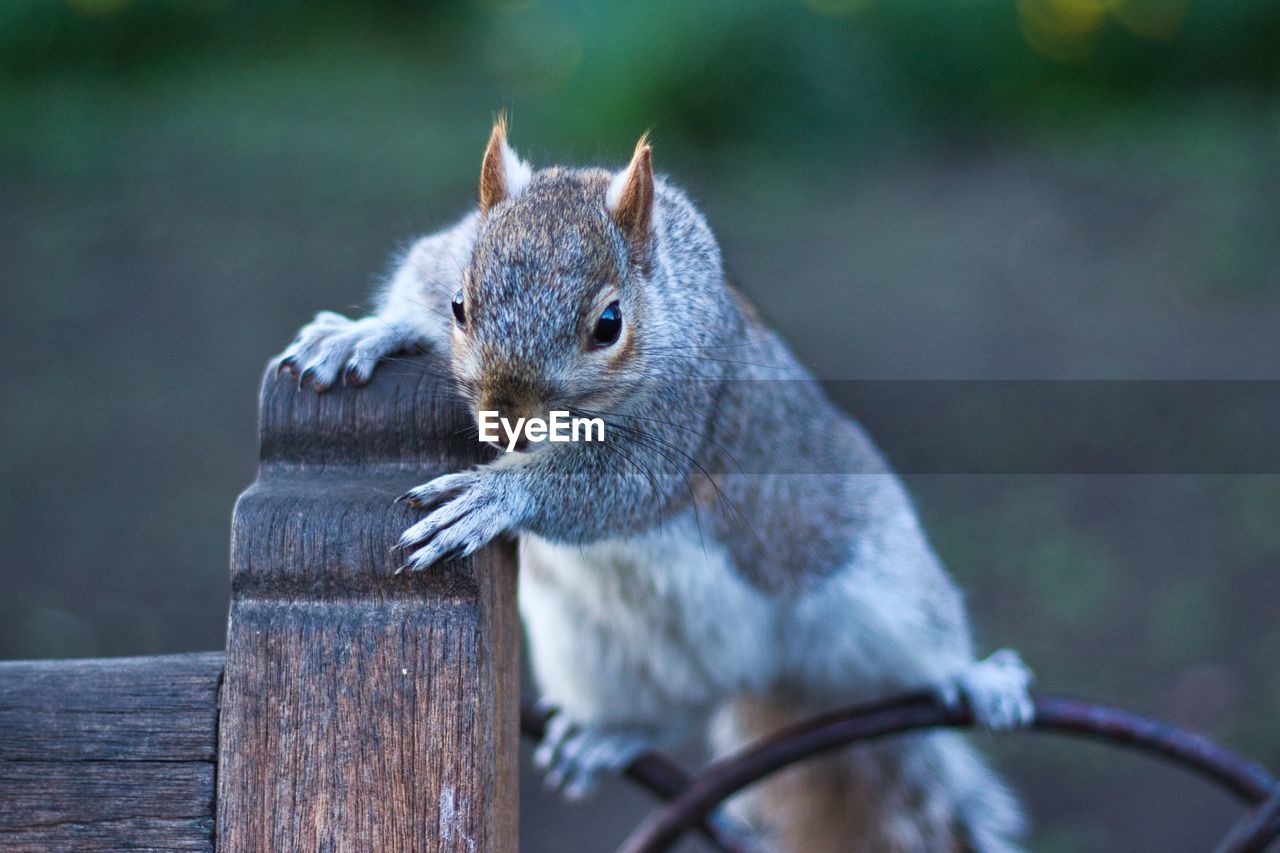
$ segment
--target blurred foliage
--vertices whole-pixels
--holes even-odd
[[[0,70],[10,82],[59,73],[125,74],[164,73],[178,62],[240,62],[293,45],[330,51],[338,43],[366,46],[440,68],[456,67],[477,58],[512,97],[551,94],[573,81],[556,114],[561,127],[631,121],[638,114],[673,123],[702,142],[723,141],[744,115],[756,118],[778,135],[806,127],[803,137],[866,133],[870,120],[962,122],[1086,111],[1161,97],[1208,85],[1231,85],[1271,93],[1280,79],[1280,7],[1268,0],[808,0],[711,0],[707,2],[589,3],[578,0],[476,0],[470,3],[432,3],[421,0],[10,0],[0,8]],[[887,66],[894,68],[892,86],[884,87]]]

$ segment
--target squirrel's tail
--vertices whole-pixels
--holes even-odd
[[[1025,824],[1018,802],[961,735],[950,730],[906,735],[857,746],[786,768],[749,789],[731,805],[780,853],[1010,853],[1021,849],[1018,840]],[[712,741],[717,752],[728,752],[805,716],[766,699],[741,699],[719,712],[712,727]]]

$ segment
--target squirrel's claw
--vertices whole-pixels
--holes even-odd
[[[354,387],[362,387],[368,383],[372,376],[373,364],[374,360],[369,360],[367,365],[362,365],[353,359],[347,365],[343,373],[343,382]]]
[[[462,472],[440,476],[425,484],[415,487],[396,499],[396,503],[406,503],[414,509],[428,509],[447,499],[457,496],[473,484],[475,476],[474,472]]]
[[[1034,721],[1035,706],[1029,691],[1034,675],[1013,649],[1000,649],[985,659],[971,664],[955,681],[940,688],[939,693],[944,703],[951,707],[963,703],[969,708],[977,724],[990,731],[1002,731],[1026,727]]]
[[[602,777],[622,772],[639,754],[653,746],[654,739],[646,732],[601,727],[576,725],[563,714],[559,712],[548,721],[546,732],[533,757],[536,766],[544,771],[544,782],[549,788],[557,790],[570,800],[581,800],[593,793]]]
[[[296,373],[296,364],[293,357],[287,354],[283,354],[276,358],[273,364],[274,370],[274,375],[277,377],[286,372],[293,374]]]
[[[286,370],[299,377],[299,387],[309,384],[318,392],[325,392],[340,381],[355,386],[361,386],[368,383],[378,362],[384,357],[413,346],[418,337],[411,329],[376,316],[355,320],[333,312],[320,312],[312,322],[301,329],[295,339],[276,361],[276,376]]]
[[[420,571],[438,562],[468,556],[514,526],[511,510],[494,484],[493,474],[479,471],[469,471],[444,476],[411,490],[399,499],[416,508],[430,509],[428,515],[404,532],[397,547],[409,554],[404,567],[411,571]]]

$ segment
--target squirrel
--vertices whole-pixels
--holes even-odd
[[[814,377],[727,280],[717,240],[688,195],[654,170],[647,134],[624,169],[532,167],[512,150],[500,115],[482,158],[478,206],[453,226],[413,244],[382,291],[375,314],[360,320],[322,311],[275,362],[317,390],[368,381],[378,361],[422,345],[446,354],[458,392],[477,412],[498,412],[512,421],[560,410],[604,420],[604,442],[519,442],[488,464],[438,477],[402,497],[425,514],[399,541],[412,572],[468,554],[500,536],[518,537],[519,607],[541,702],[557,710],[534,756],[548,783],[574,799],[590,792],[604,774],[622,771],[640,752],[703,732],[719,755],[819,711],[922,687],[969,708],[979,726],[996,731],[1030,724],[1030,672],[1011,649],[975,659],[961,594],[929,544],[905,488],[862,428],[830,402]],[[959,733],[937,730],[861,746],[779,771],[732,803],[776,848],[791,851],[1017,851],[1024,821],[1020,804]]]

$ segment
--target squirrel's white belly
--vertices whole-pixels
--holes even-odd
[[[691,715],[709,710],[729,695],[763,688],[773,679],[772,662],[776,660],[776,604],[738,575],[722,545],[701,535],[695,518],[689,513],[642,534],[582,546],[560,545],[526,533],[520,536],[519,604],[541,697],[584,722],[662,720],[681,710]]]

